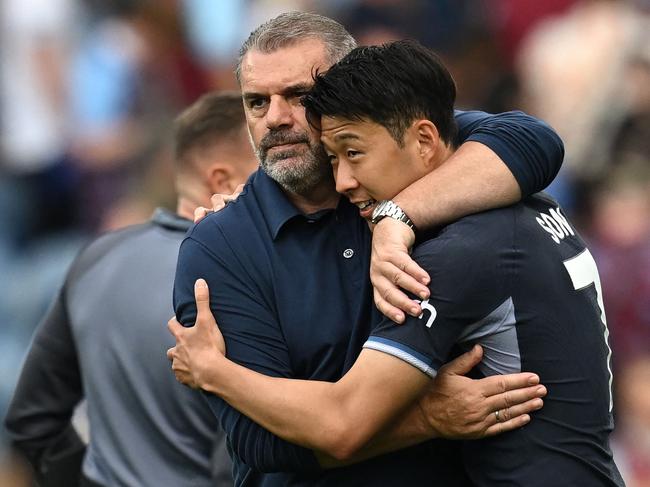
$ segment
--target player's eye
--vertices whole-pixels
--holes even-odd
[[[261,108],[266,105],[266,100],[263,98],[253,98],[248,100],[248,104],[249,108],[253,109],[257,109]]]

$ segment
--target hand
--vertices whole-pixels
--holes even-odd
[[[232,194],[215,194],[211,196],[211,202],[212,208],[198,207],[194,210],[194,223],[197,223],[210,213],[219,211],[225,207],[228,203],[236,200],[243,190],[245,184],[241,184],[237,186]]]
[[[532,373],[524,373],[493,376],[478,380],[474,380],[461,375],[467,373],[482,359],[482,348],[477,345],[471,350],[441,368],[425,396],[419,400],[419,405],[431,426],[439,436],[452,439],[472,439],[495,435],[521,427],[531,421],[528,413],[540,409],[543,405],[542,397],[546,395],[546,388],[539,384],[539,377]]]
[[[421,314],[422,310],[418,303],[409,298],[400,288],[409,291],[423,299],[427,299],[430,294],[428,287],[429,276],[420,266],[413,261],[409,255],[409,251],[415,241],[415,236],[412,230],[405,224],[390,218],[384,218],[374,227],[372,241],[372,250],[370,268],[370,276],[374,289],[374,301],[378,309],[387,317],[398,323],[404,322],[405,318],[404,312],[416,317]]]
[[[168,328],[176,340],[176,346],[171,348],[167,352],[167,356],[172,362],[172,368],[178,381],[193,388],[200,388],[205,383],[204,379],[214,365],[214,360],[220,356],[225,356],[225,342],[211,311],[209,303],[209,290],[205,280],[200,279],[195,282],[195,298],[197,309],[196,323],[193,327],[183,327],[173,316],[168,323]]]

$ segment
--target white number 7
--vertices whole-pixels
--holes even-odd
[[[572,281],[575,290],[580,290],[594,284],[600,311],[600,317],[604,327],[604,337],[608,352],[607,360],[607,364],[609,375],[609,395],[610,396],[609,409],[610,413],[613,407],[612,390],[612,374],[610,361],[612,352],[609,346],[609,334],[602,297],[602,291],[601,284],[596,264],[589,250],[585,249],[583,252],[574,257],[563,262],[566,269]]]

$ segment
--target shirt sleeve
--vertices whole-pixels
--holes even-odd
[[[445,228],[443,234],[418,246],[414,252],[414,260],[428,272],[431,278],[429,299],[420,303],[424,313],[418,317],[408,317],[404,324],[398,325],[386,317],[374,330],[364,347],[390,354],[407,362],[434,378],[439,368],[451,358],[453,348],[458,345],[467,350],[482,337],[505,330],[497,327],[515,326],[511,321],[501,319],[503,315],[500,305],[505,302],[507,307],[508,270],[497,262],[500,245],[499,230],[490,233],[495,237],[485,236],[485,227],[477,227],[473,222],[482,219],[480,215],[466,218]]]
[[[194,284],[196,279],[204,278],[209,285],[211,308],[226,342],[228,358],[239,364],[266,375],[277,377],[293,377],[289,353],[272,303],[264,301],[265,293],[259,289],[256,280],[249,275],[228,242],[218,230],[209,234],[210,247],[202,243],[205,239],[195,235],[212,223],[207,221],[195,227],[194,234],[187,237],[181,244],[174,287],[174,305],[178,321],[185,326],[192,326],[196,318],[196,308],[194,300]],[[222,426],[229,438],[233,453],[244,463],[256,470],[266,472],[288,471],[307,472],[321,469],[313,451],[285,441],[266,430],[215,396],[206,394],[211,407],[218,417]]]
[[[71,420],[75,408],[82,398],[83,391],[76,350],[71,331],[65,304],[65,287],[60,293],[37,328],[27,355],[5,421],[13,445],[31,464],[41,485],[48,485],[46,479],[56,479],[62,485],[76,485],[80,475],[85,446],[73,426]]]
[[[519,111],[513,111],[493,115],[478,111],[456,111],[455,116],[459,129],[458,142],[476,141],[484,144],[496,153],[508,167],[519,184],[523,197],[541,191],[551,183],[557,174],[562,164],[564,156],[564,145],[557,133],[548,125],[542,121]]]

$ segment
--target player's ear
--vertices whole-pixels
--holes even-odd
[[[206,180],[208,184],[211,194],[229,194],[233,192],[236,185],[234,182],[234,172],[232,166],[226,163],[215,163],[206,168],[207,176]]]
[[[425,164],[430,165],[435,159],[436,150],[437,150],[440,143],[439,133],[435,125],[430,120],[422,119],[415,122],[413,127],[415,130],[415,134],[419,150],[419,154]]]

